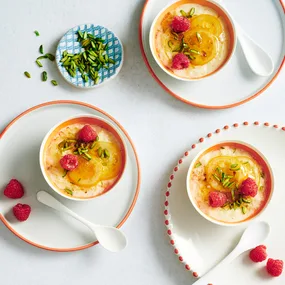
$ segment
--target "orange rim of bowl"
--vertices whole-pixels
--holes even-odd
[[[270,87],[271,85],[276,79],[280,73],[284,65],[285,61],[285,56],[284,56],[279,68],[278,69],[276,73],[273,77],[263,88],[252,95],[250,97],[235,103],[225,105],[215,106],[201,104],[190,101],[183,98],[172,91],[159,79],[150,65],[143,47],[143,32],[142,34],[144,16],[148,3],[151,0],[146,0],[144,5],[140,19],[139,28],[139,42],[142,56],[145,63],[148,69],[148,70],[157,83],[167,92],[172,96],[181,101],[189,105],[196,107],[207,109],[223,109],[232,108],[246,103],[252,100],[260,95]],[[285,14],[285,4],[281,1],[283,0],[279,0],[281,6]]]
[[[249,221],[255,218],[259,215],[265,210],[269,203],[271,199],[273,192],[274,186],[274,182],[273,173],[269,163],[264,155],[258,150],[254,147],[244,142],[238,141],[223,141],[225,142],[220,142],[204,150],[198,154],[196,158],[194,158],[189,169],[189,179],[190,177],[190,172],[195,164],[195,162],[200,161],[201,157],[212,151],[217,150],[224,146],[227,146],[233,149],[241,149],[249,153],[261,168],[264,173],[266,178],[265,183],[265,198],[260,207],[250,216],[244,220],[236,222],[227,222],[215,219],[209,216],[202,211],[196,204],[194,200],[195,208],[199,209],[198,213],[199,212],[203,213],[203,215],[207,217],[207,220],[220,225],[231,226],[239,225]],[[192,197],[191,193],[187,194]]]
[[[40,158],[42,162],[42,172],[44,172],[44,177],[51,188],[56,192],[64,197],[74,201],[83,201],[92,200],[98,197],[102,196],[112,190],[121,179],[123,175],[126,165],[127,151],[123,139],[114,127],[108,122],[98,116],[86,115],[70,117],[66,121],[61,121],[59,124],[55,125],[44,139],[43,154],[42,152]],[[101,193],[97,195],[90,197],[85,197],[81,198],[75,197],[70,197],[62,193],[62,191],[58,189],[51,179],[47,176],[47,172],[44,163],[44,154],[47,148],[54,136],[56,134],[63,128],[70,125],[75,123],[90,124],[90,125],[94,124],[102,128],[111,133],[115,137],[118,142],[122,159],[122,164],[118,175],[115,181],[109,186]]]
[[[207,74],[197,78],[193,78],[181,77],[173,73],[171,69],[160,62],[158,52],[156,47],[154,47],[153,55],[161,68],[175,78],[179,80],[188,81],[192,82],[193,81],[198,81],[216,74],[221,70],[228,64],[234,53],[237,45],[237,40],[235,28],[232,19],[226,10],[223,9],[219,4],[205,0],[191,0],[191,3],[198,4],[205,6],[214,10],[215,10],[220,18],[221,16],[224,21],[225,25],[228,30],[229,36],[229,49],[228,53],[226,57],[218,68]],[[189,0],[180,0],[167,6],[162,12],[161,11],[153,26],[154,31],[156,31],[157,27],[161,21],[164,17],[170,10],[175,9],[179,6],[189,3]]]
[[[110,115],[104,111],[90,104],[84,102],[69,100],[59,100],[47,102],[40,104],[28,109],[20,114],[11,121],[4,129],[0,134],[0,140],[8,129],[13,126],[14,123],[27,114],[35,110],[45,107],[60,104],[69,104],[83,106],[92,109],[101,113],[117,124],[117,125],[121,130],[127,138],[130,143],[135,155],[136,162],[138,170],[138,180],[134,197],[130,206],[127,212],[123,218],[120,222],[116,227],[119,228],[124,224],[129,217],[136,203],[139,193],[141,181],[141,174],[140,165],[137,153],[134,144],[131,139],[127,132],[122,126],[119,122]],[[43,249],[51,251],[60,252],[67,252],[83,250],[98,244],[98,241],[92,242],[88,244],[82,246],[71,248],[57,248],[47,247],[36,243],[26,238],[15,231],[13,227],[9,224],[2,214],[0,214],[0,219],[7,228],[15,235],[19,238],[33,246]]]

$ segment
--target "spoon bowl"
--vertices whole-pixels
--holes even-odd
[[[231,14],[232,20],[234,24],[238,40],[242,49],[247,62],[252,71],[257,75],[266,77],[271,75],[274,70],[274,64],[272,59],[269,54],[246,33],[234,19]],[[222,4],[222,0],[215,0],[218,4],[222,5],[224,9],[225,9],[224,5]]]
[[[69,209],[48,193],[44,191],[39,191],[37,194],[37,200],[43,204],[60,212],[68,214],[77,220],[84,224],[92,231],[102,247],[112,252],[118,252],[124,249],[127,245],[127,239],[123,232],[119,229],[111,226],[107,226],[97,225],[90,222],[81,217]]]

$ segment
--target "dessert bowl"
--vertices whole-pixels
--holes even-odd
[[[87,89],[98,87],[116,77],[122,68],[124,57],[123,45],[119,38],[110,30],[103,26],[87,23],[72,28],[66,32],[59,42],[56,51],[56,62],[59,71],[65,80],[73,86],[78,88]]]
[[[151,26],[149,37],[150,48],[154,58],[158,65],[169,75],[177,79],[187,81],[193,81],[208,77],[217,73],[224,68],[233,56],[236,46],[237,40],[236,33],[232,18],[225,9],[214,1],[198,0],[180,0],[164,8],[155,18]]]
[[[78,115],[62,121],[52,128],[46,135],[42,142],[40,150],[40,167],[45,180],[52,189],[59,194],[69,199],[80,201],[89,200],[97,197],[113,189],[122,176],[126,165],[126,147],[124,141],[119,133],[118,129],[107,121],[100,117],[92,115]]]
[[[186,183],[188,196],[193,206],[198,212],[202,216],[209,221],[219,225],[230,226],[238,225],[250,221],[258,216],[264,211],[271,199],[274,187],[274,180],[272,171],[270,166],[264,155],[252,146],[244,142],[238,141],[224,141],[203,150],[193,159],[188,171]]]

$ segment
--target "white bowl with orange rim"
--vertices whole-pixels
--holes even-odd
[[[43,175],[47,183],[55,192],[68,199],[79,201],[84,201],[93,199],[111,191],[121,178],[124,172],[126,165],[127,152],[125,144],[119,130],[112,124],[99,116],[89,115],[82,115],[74,116],[58,123],[48,132],[42,142],[40,150],[40,167]],[[81,130],[86,126],[91,129],[93,135],[82,141]]]
[[[232,19],[229,13],[219,4],[211,0],[180,0],[165,7],[155,18],[151,26],[149,37],[150,49],[155,60],[160,67],[168,74],[174,78],[185,81],[196,81],[216,74],[226,66],[232,57],[235,51],[237,42],[236,30]]]
[[[274,188],[274,180],[273,173],[268,161],[263,154],[254,147],[244,142],[238,141],[223,141],[199,152],[192,162],[187,173],[186,185],[188,196],[193,206],[202,217],[215,224],[226,226],[236,226],[250,221],[258,216],[265,210],[271,199]]]

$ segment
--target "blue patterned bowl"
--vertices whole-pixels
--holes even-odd
[[[60,72],[67,81],[71,84],[76,87],[83,88],[90,88],[99,86],[108,81],[114,78],[119,72],[122,66],[123,62],[123,47],[121,42],[118,37],[115,36],[115,34],[104,27],[99,25],[87,24],[83,24],[75,27],[69,30],[62,38],[59,43],[57,47],[56,54],[56,60],[58,68]],[[62,59],[62,53],[66,51],[71,54],[76,54],[84,51],[85,50],[77,40],[78,38],[78,31],[85,32],[92,35],[96,38],[98,37],[104,40],[103,44],[107,44],[106,52],[107,56],[115,61],[115,64],[109,63],[108,68],[102,67],[98,72],[99,78],[100,78],[97,84],[90,78],[86,82],[82,79],[81,74],[77,69],[75,77],[73,77],[68,73],[60,60]]]

